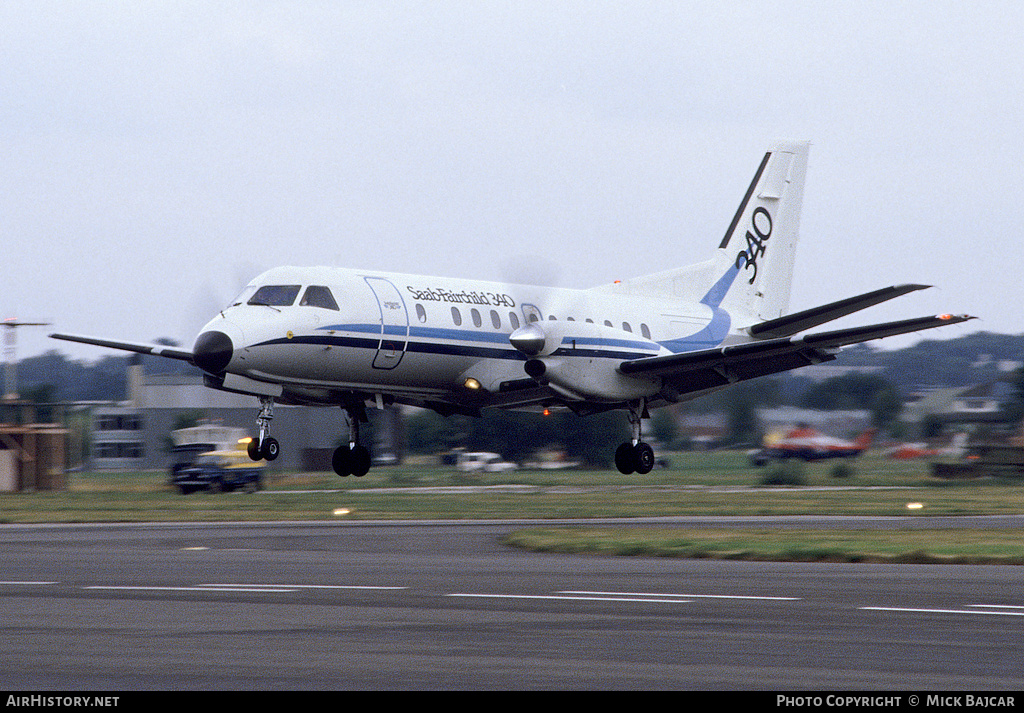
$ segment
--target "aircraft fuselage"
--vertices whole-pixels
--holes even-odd
[[[260,393],[259,383],[287,402],[339,403],[338,392],[384,393],[413,400],[430,399],[480,406],[506,404],[530,378],[523,367],[530,357],[512,343],[511,335],[537,321],[559,342],[540,348],[546,357],[562,357],[579,369],[606,360],[610,363],[718,346],[727,337],[730,325],[727,313],[703,304],[576,290],[322,267],[281,267],[262,274],[231,304],[204,326],[194,349],[197,365],[209,372],[220,372],[254,381],[252,393]],[[659,380],[621,377],[619,388],[596,386],[587,396],[611,402],[657,393]],[[245,383],[229,376],[223,386],[245,392]]]

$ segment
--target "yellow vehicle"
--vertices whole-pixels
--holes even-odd
[[[245,449],[245,444],[240,444],[239,449],[210,451],[197,456],[192,464],[176,470],[172,475],[171,483],[180,490],[183,495],[198,490],[206,490],[214,492],[229,492],[239,489],[251,493],[263,488],[263,475],[265,461],[253,462]]]

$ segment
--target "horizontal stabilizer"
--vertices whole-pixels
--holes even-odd
[[[665,356],[644,358],[622,362],[618,368],[622,374],[653,374],[669,378],[690,371],[709,369],[724,373],[740,367],[739,375],[746,366],[756,366],[761,373],[773,373],[772,362],[791,364],[786,369],[818,362],[828,350],[872,340],[965,322],[975,318],[967,315],[940,315],[833,331],[817,334],[750,342]],[[793,361],[793,356],[805,354],[808,359],[802,364]]]
[[[192,352],[160,345],[116,341],[85,336],[54,333],[48,336],[55,339],[115,349],[148,355],[158,356],[173,359],[192,362],[193,358]]]
[[[928,289],[928,285],[906,284],[881,289],[861,295],[788,315],[756,324],[747,329],[749,334],[758,339],[767,339],[787,337],[914,291]]]

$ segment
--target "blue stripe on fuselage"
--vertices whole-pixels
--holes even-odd
[[[384,327],[385,335],[405,339],[404,352],[438,354],[524,361],[527,357],[510,345],[508,333],[410,326],[406,336],[406,327]],[[253,347],[289,344],[314,344],[377,350],[381,333],[381,324],[339,324],[318,328],[319,332],[330,331],[342,334],[295,335],[290,338],[279,338],[258,343]],[[560,355],[629,359],[652,356],[658,349],[653,343],[635,341],[593,338],[576,338],[576,348],[561,348],[556,352]],[[563,340],[563,344],[572,345],[573,339],[569,337]],[[578,349],[580,345],[590,346],[590,349]]]
[[[722,343],[728,335],[731,327],[731,315],[720,306],[725,297],[731,288],[740,269],[732,265],[710,289],[700,301],[712,310],[712,317],[710,321],[704,328],[693,334],[688,336],[660,342],[661,345],[675,353],[679,353],[716,347]]]
[[[739,268],[735,266],[731,266],[715,284],[710,289],[699,302],[714,309],[719,307],[732,286],[735,279],[739,272]]]

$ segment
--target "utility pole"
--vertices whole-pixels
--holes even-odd
[[[48,326],[49,323],[19,321],[13,318],[0,321],[0,325],[4,328],[5,383],[3,401],[13,402],[18,400],[17,384],[16,333],[18,327],[31,326]]]

